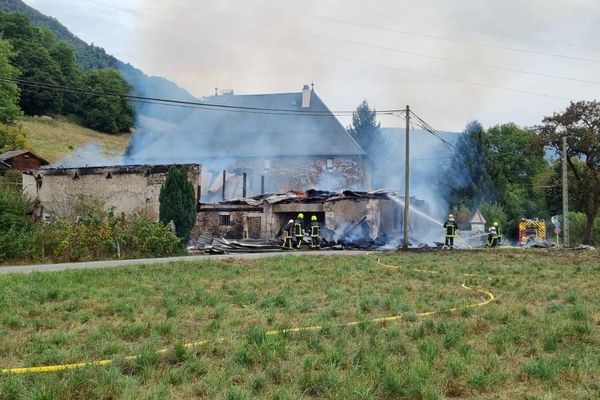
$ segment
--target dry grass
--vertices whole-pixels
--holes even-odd
[[[27,134],[27,138],[31,145],[34,152],[51,163],[59,161],[79,147],[92,143],[97,144],[103,151],[106,156],[115,156],[123,154],[127,146],[130,134],[120,134],[118,135],[106,134],[82,127],[62,117],[51,120],[45,120],[38,118],[33,118],[27,117],[22,121],[22,125]]]
[[[600,301],[597,295],[600,285],[600,262],[596,253],[524,252],[499,252],[384,254],[382,261],[403,267],[395,271],[378,265],[375,257],[281,257],[270,259],[224,262],[206,261],[182,264],[5,276],[0,277],[0,366],[30,366],[139,355],[135,362],[119,361],[111,366],[51,374],[9,377],[0,375],[0,399],[156,398],[293,399],[299,398],[420,399],[463,398],[518,399],[584,399],[600,397]],[[494,292],[498,299],[486,307],[467,309],[463,306],[484,300],[482,295],[459,288],[462,282]],[[270,336],[268,330],[322,324],[323,330]],[[368,322],[369,318],[402,314],[403,320],[382,325]],[[458,307],[462,310],[421,319],[416,313]],[[207,338],[211,343],[189,350],[180,344]],[[348,328],[339,325],[352,320],[365,322]],[[433,270],[442,274],[415,272],[413,268]],[[170,348],[168,354],[156,355],[155,349]]]

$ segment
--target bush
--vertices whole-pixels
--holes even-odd
[[[18,188],[10,184],[12,182],[4,182],[0,186],[0,261],[8,259],[18,258],[24,256],[26,252],[27,235],[31,228],[32,224],[26,215],[31,207],[30,203],[23,197]]]
[[[157,223],[142,215],[126,216],[116,216],[111,212],[106,212],[97,204],[82,202],[74,207],[77,212],[77,218],[72,220],[66,219],[59,219],[50,223],[33,223],[27,216],[30,204],[19,191],[0,185],[0,257],[0,261],[21,260],[63,262],[70,261],[87,261],[100,259],[158,257],[176,255],[181,248],[179,239],[165,225]]]
[[[180,249],[179,240],[166,226],[154,222],[142,216],[124,217],[116,217],[111,214],[106,218],[101,220],[93,219],[83,219],[76,223],[65,220],[60,220],[47,224],[37,224],[32,233],[29,255],[33,260],[72,261],[86,261],[98,259],[117,258],[136,258],[169,256],[176,255]]]
[[[582,244],[583,235],[586,225],[586,217],[584,213],[576,212],[569,212],[570,232],[570,246]],[[600,243],[600,217],[596,217],[594,223],[593,232],[593,236],[595,243]]]

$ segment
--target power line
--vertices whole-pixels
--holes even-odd
[[[147,103],[190,108],[197,108],[218,111],[224,111],[241,112],[261,114],[282,115],[321,116],[328,117],[333,115],[340,116],[351,116],[356,110],[346,111],[315,111],[291,109],[269,108],[229,105],[218,104],[203,102],[197,102],[133,95],[93,90],[89,89],[63,85],[19,79],[0,77],[0,82],[9,83],[25,86],[33,87],[46,90],[65,91],[88,94],[103,97],[109,97],[118,98]],[[402,109],[379,110],[379,114],[390,115],[394,113],[403,113]]]
[[[459,151],[454,145],[444,138],[442,136],[439,131],[438,131],[411,110],[410,112],[413,117],[418,121],[414,123],[422,128],[426,131],[430,133],[441,141],[450,148],[456,152]]]
[[[245,0],[231,0],[236,2],[243,3],[253,6],[275,10],[284,13],[293,14],[306,17],[324,20],[332,22],[382,31],[414,36],[475,46],[528,54],[552,57],[585,62],[600,63],[600,59],[594,59],[582,57],[571,56],[563,54],[552,53],[490,44],[458,39],[442,36],[404,30],[394,28],[377,26],[348,20],[307,13],[278,7],[274,7],[260,4],[251,3]]]
[[[295,29],[287,27],[269,25],[247,20],[240,18],[233,18],[236,20],[246,24],[276,30],[282,30],[302,35],[306,35],[314,37],[357,46],[419,57],[463,65],[469,65],[484,68],[542,77],[584,83],[589,84],[600,85],[600,81],[585,79],[534,71],[530,71],[521,69],[494,65],[459,59],[438,56],[425,53],[400,49],[392,47],[366,43],[319,34]]]
[[[478,67],[523,74],[561,80],[571,81],[589,84],[600,85],[600,81],[585,79],[534,71],[530,71],[516,68],[506,67],[482,63],[452,58],[438,56],[425,53],[399,49],[392,47],[377,45],[329,36],[295,29],[288,27],[268,25],[240,18],[236,18],[228,17],[246,24],[276,30],[282,30],[302,35],[306,35],[347,44],[380,50],[410,55],[417,57],[425,58],[464,65],[469,65]],[[93,0],[86,0],[105,5],[110,7],[110,5]],[[166,5],[166,3],[150,0],[158,4]],[[133,12],[137,12],[138,14],[147,15],[135,10],[127,10]],[[124,8],[118,6],[118,9],[125,10]]]
[[[465,83],[470,85],[511,92],[535,96],[555,99],[567,101],[571,101],[573,99],[565,97],[527,90],[517,89],[459,78],[456,78],[404,68],[360,60],[343,56],[339,56],[310,49],[298,48],[292,48],[291,50],[349,62],[402,72],[410,74],[443,80]],[[266,46],[282,48],[286,50],[290,50],[289,46],[282,44],[254,39],[244,35],[238,35],[209,28],[205,27],[197,27],[203,30],[207,30],[244,40],[250,40]],[[150,14],[146,14],[135,10],[127,9],[127,11],[143,15],[151,16]],[[110,7],[120,9],[124,8],[111,6],[107,4],[98,2],[94,0],[87,0]]]

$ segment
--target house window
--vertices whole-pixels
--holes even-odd
[[[267,160],[269,159],[265,160],[264,161],[264,168],[262,168],[266,171],[269,171],[271,168],[271,160]]]
[[[326,161],[326,169],[329,170],[333,170],[333,159],[331,158],[327,158]]]
[[[231,221],[229,213],[224,215],[220,215],[219,218],[219,225],[223,226],[227,226],[231,225]]]

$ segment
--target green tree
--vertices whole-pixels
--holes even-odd
[[[488,153],[485,132],[481,124],[477,121],[473,121],[468,124],[457,142],[450,164],[446,168],[444,183],[445,187],[446,197],[451,205],[465,205],[471,209],[476,209],[480,203],[496,201],[497,196],[487,169],[487,157]]]
[[[91,71],[84,74],[83,83],[86,88],[93,91],[115,94],[112,96],[104,96],[93,94],[84,94],[81,106],[81,118],[86,126],[98,130],[109,133],[118,133],[128,131],[133,126],[134,120],[133,110],[127,99],[118,96],[126,95],[132,90],[115,69],[105,69],[98,71]]]
[[[9,151],[22,149],[26,149],[30,147],[26,137],[25,131],[18,125],[9,125],[0,123],[0,153],[3,153]]]
[[[380,124],[376,119],[376,110],[370,108],[367,100],[364,100],[357,108],[352,117],[352,123],[350,127],[348,127],[348,131],[357,141],[365,151],[369,154],[372,147],[376,146],[379,140],[380,136],[379,132]]]
[[[59,54],[54,51],[58,44],[54,36],[51,32],[33,26],[25,16],[18,14],[8,14],[0,13],[0,32],[3,38],[9,41],[14,49],[15,54],[12,60],[13,65],[21,71],[21,79],[57,85],[63,84],[65,80],[61,70],[61,58],[65,54]],[[32,87],[26,87],[21,90],[20,105],[24,112],[29,115],[56,114],[62,112],[63,102],[63,92]]]
[[[168,224],[171,220],[175,224],[177,236],[184,242],[188,240],[192,229],[196,221],[195,189],[189,180],[185,169],[177,168],[172,166],[169,170],[165,182],[161,188],[159,197],[160,205],[159,209],[161,223]]]
[[[503,205],[509,219],[513,221],[522,217],[538,217],[540,213],[545,212],[543,198],[536,195],[534,178],[549,168],[548,162],[544,158],[544,148],[539,145],[535,131],[522,129],[513,123],[509,123],[489,128],[486,133],[486,145],[487,151],[486,158],[487,170],[497,194],[497,200]]]
[[[600,208],[600,103],[596,101],[582,101],[577,103],[572,102],[563,113],[557,113],[543,119],[543,125],[539,127],[540,139],[546,144],[562,155],[562,143],[563,137],[567,137],[567,147],[566,156],[568,164],[576,183],[576,190],[574,194],[578,199],[581,207],[586,216],[586,225],[582,240],[583,244],[593,244],[594,240],[593,233],[594,222]]]
[[[18,104],[20,92],[17,84],[4,82],[0,84],[0,123],[7,124],[13,123],[23,114]],[[0,40],[0,76],[4,78],[13,79],[17,78],[19,75],[19,70],[11,64],[11,58],[14,54],[11,46],[9,42],[5,40]]]
[[[377,186],[383,178],[380,174],[384,172],[383,163],[387,158],[386,153],[385,142],[380,130],[380,124],[377,120],[376,110],[370,108],[367,100],[364,100],[357,108],[352,117],[352,124],[346,129],[354,138],[367,154],[367,160],[372,172],[374,183]]]

